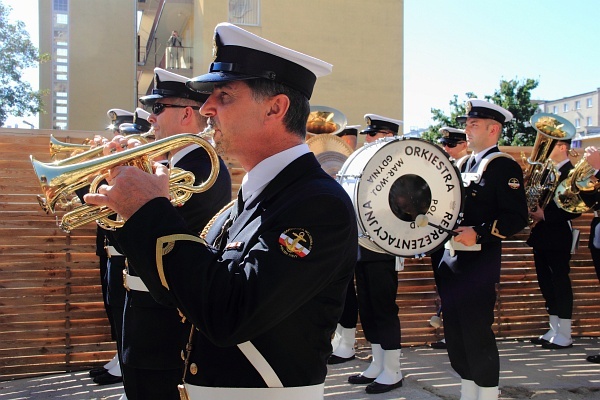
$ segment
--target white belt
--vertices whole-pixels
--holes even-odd
[[[594,217],[600,217],[600,211],[594,211]]]
[[[256,400],[324,400],[324,384],[299,387],[267,388],[221,388],[197,386],[186,383],[185,386],[190,400],[229,400],[233,399]]]
[[[123,254],[119,253],[114,246],[105,246],[105,248],[107,255],[109,258],[113,256],[123,256]]]
[[[131,290],[145,292],[150,292],[146,286],[143,282],[142,279],[137,276],[133,276],[128,274],[125,269],[123,272],[123,285],[127,290]]]
[[[481,244],[475,244],[471,246],[467,246],[454,240],[454,236],[451,239],[445,242],[444,247],[450,251],[450,255],[453,256],[455,251],[480,251],[481,249]]]

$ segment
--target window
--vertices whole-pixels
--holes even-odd
[[[592,126],[593,124],[593,118],[591,117],[587,117],[586,126]]]
[[[56,122],[55,125],[55,129],[62,130],[66,130],[67,128],[67,123],[65,122]]]
[[[568,112],[569,110],[568,104],[566,102],[563,106],[563,112]]]
[[[575,126],[576,128],[580,128],[581,127],[580,123],[580,119],[578,118],[576,119],[575,120]]]
[[[56,71],[59,72],[66,72],[64,73],[68,72],[68,67],[65,65],[59,65],[56,67]]]
[[[55,11],[64,11],[64,12],[68,11],[68,0],[54,0],[53,3],[54,12]]]
[[[577,110],[581,109],[581,101],[577,100],[576,102],[575,100],[575,109]]]
[[[56,61],[57,63],[61,63],[64,64],[68,63],[68,59],[64,58],[57,58]]]
[[[56,113],[59,114],[67,114],[68,108],[65,106],[57,106],[56,109]]]
[[[67,25],[68,23],[68,15],[66,14],[56,14],[56,24],[60,24]]]
[[[55,93],[56,97],[67,97],[67,93],[65,92],[57,92]]]
[[[68,46],[68,43],[63,41],[57,41],[56,44],[57,46],[61,46],[66,47]]]
[[[64,48],[58,48],[56,51],[56,55],[58,56],[67,57],[68,55],[68,50]]]
[[[588,108],[592,107],[593,104],[592,99],[593,98],[588,98],[587,101],[587,106]]]
[[[260,22],[260,4],[259,0],[229,0],[228,22],[240,25],[259,26]]]
[[[68,80],[67,74],[57,74],[56,77],[56,79],[60,81],[64,81]]]
[[[558,114],[558,106],[554,105],[556,106],[553,106],[553,112],[554,114]]]
[[[65,99],[57,99],[56,102],[57,105],[61,105],[66,106],[68,103],[69,102]]]

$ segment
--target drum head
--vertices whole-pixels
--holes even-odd
[[[435,251],[448,239],[449,234],[439,229],[428,225],[420,227],[414,222],[418,215],[425,215],[430,223],[452,230],[460,220],[462,209],[463,187],[459,171],[444,151],[437,146],[420,139],[386,138],[364,147],[364,155],[349,158],[341,169],[340,182],[350,195],[350,186],[354,186],[352,194],[361,235],[359,244],[369,249],[402,257],[420,257]],[[356,168],[361,170],[360,177],[356,178]],[[349,171],[355,171],[352,175],[343,176]],[[352,162],[362,164],[351,166]]]

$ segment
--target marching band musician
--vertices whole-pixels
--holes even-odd
[[[442,135],[438,140],[439,145],[455,160],[459,160],[468,155],[468,145],[466,139],[465,130],[444,126],[437,131]],[[439,292],[440,279],[437,270],[444,252],[443,247],[430,254],[430,258],[434,275],[434,279]],[[430,344],[431,347],[437,349],[445,349],[446,345],[445,338]],[[439,315],[441,315],[442,309],[440,305]]]
[[[218,152],[236,158],[247,172],[236,203],[217,217],[204,239],[189,229],[168,200],[168,179],[166,168],[155,162],[155,175],[126,166],[110,169],[109,184],[100,188],[99,194],[87,195],[87,202],[107,205],[128,220],[117,233],[119,242],[156,301],[177,307],[195,325],[186,355],[185,393],[190,399],[223,398],[306,400],[323,399],[326,361],[331,352],[330,339],[341,312],[346,288],[354,267],[358,234],[354,208],[343,188],[323,170],[304,142],[311,94],[317,77],[332,72],[330,64],[266,40],[229,23],[220,23],[215,30],[215,58],[208,73],[188,81],[188,85],[201,92],[212,92],[200,111],[216,129],[214,138]]]
[[[571,326],[573,303],[573,292],[569,276],[572,242],[572,229],[571,220],[582,215],[562,210],[552,199],[544,209],[538,207],[529,213],[534,223],[527,244],[532,247],[539,287],[545,300],[545,306],[549,316],[549,330],[539,337],[531,340],[532,343],[548,349],[560,349],[572,347]],[[569,158],[569,153],[571,140],[558,140],[549,156],[557,169],[561,180],[566,179],[569,173],[574,167]]]
[[[499,355],[492,328],[496,295],[496,285],[500,279],[502,240],[522,230],[527,224],[527,206],[523,183],[523,173],[518,163],[500,151],[497,145],[504,123],[514,118],[509,111],[497,105],[482,100],[470,99],[466,106],[467,114],[457,120],[462,123],[466,121],[465,134],[473,154],[460,165],[465,186],[464,219],[455,231],[459,234],[448,242],[438,269],[440,276],[440,295],[443,308],[443,324],[448,353],[452,367],[461,377],[461,400],[489,400],[498,398],[499,368]]]
[[[123,274],[126,296],[123,317],[123,375],[125,391],[129,400],[138,400],[154,398],[178,400],[180,396],[177,387],[183,374],[181,351],[185,346],[192,325],[184,321],[175,307],[162,305],[156,302],[138,275],[137,264],[129,261]],[[152,110],[148,118],[157,140],[183,133],[196,133],[206,129],[206,119],[198,111],[208,96],[190,89],[185,85],[188,78],[160,68],[155,68],[154,88],[151,94],[140,98],[141,103]],[[215,184],[205,192],[193,194],[190,199],[176,210],[191,231],[200,232],[212,217],[231,200],[231,179],[224,162],[220,158],[220,171]],[[211,172],[211,160],[206,150],[195,144],[170,151],[168,165],[194,173],[196,184],[207,179]],[[119,150],[119,145],[129,143],[126,136],[117,138],[105,147],[105,152],[110,153],[112,149]]]
[[[594,213],[590,226],[590,233],[588,245],[598,279],[600,280],[600,195],[600,191],[595,190],[588,194],[581,192],[582,198]],[[595,171],[595,178],[600,180],[600,150],[593,146],[586,147],[583,157]],[[586,356],[586,360],[593,363],[600,363],[600,354]]]
[[[110,243],[107,230],[97,226],[96,243],[96,253],[100,258],[100,269],[102,289],[107,314],[111,329],[111,336],[117,346],[117,352],[113,358],[103,366],[95,368],[89,371],[89,375],[95,383],[101,385],[118,383],[122,381],[122,331],[123,311],[125,300],[125,290],[123,286],[122,271],[124,264],[124,257]],[[122,109],[115,108],[107,111],[107,115],[111,121],[107,129],[111,131],[114,135],[118,135],[121,125],[133,123],[136,114]],[[93,139],[92,147],[100,146],[107,142],[107,138],[97,135]],[[78,196],[82,199],[89,187],[78,191]]]
[[[401,330],[396,301],[398,285],[398,278],[396,268],[396,257],[385,253],[377,253],[363,247],[359,246],[355,272],[359,314],[365,337],[371,344],[372,354],[372,360],[368,368],[360,374],[350,376],[347,381],[352,384],[368,384],[365,390],[368,394],[383,393],[402,386],[403,382],[400,359],[401,353]],[[381,138],[397,136],[401,121],[373,114],[365,114],[367,127],[359,133],[368,135],[365,138],[365,144],[372,143]]]
[[[345,129],[335,135],[339,137],[350,146],[353,150],[356,149],[357,143],[357,138],[358,132],[361,126],[359,125],[347,125]]]

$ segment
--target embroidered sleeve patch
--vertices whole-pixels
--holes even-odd
[[[291,228],[284,231],[280,236],[278,242],[279,242],[282,253],[293,258],[302,258],[308,255],[312,249],[313,241],[312,237],[309,232],[301,228]]]
[[[513,189],[517,189],[520,187],[520,183],[518,179],[516,178],[510,178],[508,182],[508,184],[509,188]]]

